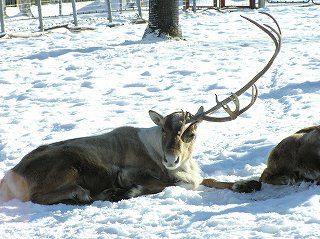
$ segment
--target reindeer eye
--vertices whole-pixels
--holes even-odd
[[[189,143],[194,140],[194,139],[196,135],[193,133],[188,132],[184,132],[181,138],[184,143]]]

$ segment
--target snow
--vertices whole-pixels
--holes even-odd
[[[79,25],[95,26],[95,30],[73,33],[62,27],[39,37],[24,39],[20,38],[0,39],[1,58],[0,93],[0,178],[26,154],[37,146],[65,139],[102,133],[124,124],[139,127],[152,127],[152,122],[148,116],[148,110],[152,109],[164,114],[183,109],[194,113],[202,105],[207,109],[215,103],[214,94],[218,94],[221,99],[236,91],[259,71],[273,52],[273,43],[266,35],[240,17],[240,14],[270,25],[270,20],[256,10],[239,10],[222,12],[209,10],[187,13],[181,12],[180,19],[185,41],[141,40],[146,24],[133,25],[129,23],[134,16],[127,13],[113,19],[124,24],[113,28],[107,27],[106,14],[80,15]],[[320,238],[320,187],[309,183],[302,183],[294,186],[273,186],[264,184],[261,191],[247,194],[201,187],[194,191],[178,187],[171,187],[158,194],[130,199],[114,203],[98,201],[86,206],[56,205],[48,206],[12,201],[0,204],[0,238]],[[234,121],[225,123],[211,123],[203,122],[199,128],[194,157],[201,167],[204,176],[229,181],[257,179],[265,167],[268,153],[275,144],[288,135],[304,127],[319,124],[320,82],[320,22],[318,6],[301,7],[289,5],[285,6],[270,6],[263,10],[275,16],[283,31],[283,47],[273,66],[258,82],[259,94],[257,101],[250,110]],[[8,29],[26,28],[33,26],[26,20],[11,20],[6,23]],[[251,100],[249,92],[239,98],[243,106]],[[46,18],[45,24],[57,24],[58,18]]]

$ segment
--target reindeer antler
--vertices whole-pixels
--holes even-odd
[[[274,53],[268,62],[261,71],[256,74],[249,82],[236,92],[231,94],[230,96],[225,99],[221,101],[218,100],[218,96],[216,94],[216,105],[208,110],[206,111],[200,111],[188,120],[187,124],[188,123],[196,121],[203,120],[211,122],[224,122],[233,120],[246,111],[255,103],[258,94],[258,90],[255,84],[267,71],[270,68],[278,54],[280,52],[282,39],[281,30],[275,18],[269,14],[264,12],[259,13],[266,15],[271,18],[276,25],[277,29],[274,28],[266,24],[261,25],[255,21],[247,17],[240,16],[252,23],[267,34],[273,41],[275,46],[275,50]],[[240,103],[238,97],[248,90],[251,86],[252,92],[251,102],[244,108],[240,109]],[[228,117],[215,117],[207,116],[215,112],[222,107],[228,113]],[[231,110],[228,104],[232,101],[235,105],[235,110]]]

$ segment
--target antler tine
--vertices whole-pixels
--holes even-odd
[[[251,107],[255,102],[257,98],[258,94],[258,90],[256,85],[253,85],[252,88],[252,94],[251,101],[247,106],[240,110],[239,109],[239,101],[237,95],[233,94],[236,98],[238,103],[238,106],[235,102],[236,108],[231,114],[225,110],[230,116],[228,117],[220,117],[222,118],[216,117],[212,117],[204,115],[205,116],[201,117],[203,120],[211,122],[225,122],[230,121],[235,119],[240,115]],[[221,106],[225,109],[225,106]]]
[[[181,136],[183,132],[183,131],[185,128],[185,126],[187,119],[189,113],[186,111],[185,113],[182,109],[181,111],[183,116],[182,127],[181,125],[181,130],[178,134]]]
[[[240,16],[242,17],[256,26],[264,32],[271,38],[274,43],[275,47],[274,53],[270,59],[260,72],[257,73],[251,80],[235,93],[225,99],[221,101],[217,100],[217,104],[213,107],[206,111],[201,113],[198,113],[191,118],[188,122],[203,120],[213,122],[224,122],[233,120],[241,114],[250,108],[255,102],[258,94],[258,90],[255,84],[267,71],[270,68],[281,49],[282,39],[281,30],[279,25],[275,18],[268,13],[264,12],[258,12],[270,17],[277,27],[276,29],[266,24],[262,25],[251,19],[244,16]],[[238,97],[248,90],[251,86],[252,92],[251,102],[247,106],[240,110],[239,109],[239,102]],[[215,117],[211,117],[207,115],[214,113],[222,107],[229,115],[229,117],[221,117],[223,118]],[[233,112],[227,105],[232,101],[235,103],[236,108]]]
[[[235,105],[235,109],[233,112],[228,105],[229,104],[223,105],[222,104],[222,108],[226,111],[224,112],[227,112],[232,120],[236,119],[238,115],[238,113],[240,109],[240,103],[237,95],[233,93],[232,93],[230,97]],[[216,94],[216,101],[218,105],[221,102],[218,100],[218,96]]]
[[[276,25],[278,29],[279,34],[281,35],[281,30],[279,25],[275,18],[270,14],[266,12],[260,12],[258,13],[266,15],[271,18]]]

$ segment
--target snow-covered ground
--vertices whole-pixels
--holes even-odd
[[[239,16],[244,15],[264,23],[271,22],[256,10],[240,10],[224,13],[210,10],[187,13],[181,12],[180,19],[185,41],[140,40],[147,25],[133,25],[129,23],[133,16],[128,15],[122,26],[111,28],[107,27],[105,15],[81,15],[79,25],[90,23],[96,30],[73,33],[64,28],[54,30],[41,37],[25,39],[0,39],[0,178],[26,154],[37,146],[69,138],[98,134],[123,125],[145,127],[153,125],[147,114],[150,108],[164,114],[183,109],[194,113],[201,104],[207,109],[216,103],[214,94],[218,94],[221,99],[239,88],[258,72],[275,50],[272,41],[263,33]],[[54,205],[48,206],[12,201],[0,204],[0,238],[213,238],[320,238],[320,187],[312,184],[304,183],[294,186],[277,186],[263,185],[262,191],[246,194],[201,187],[194,191],[178,187],[171,187],[158,194],[112,203],[99,201],[87,206]],[[283,47],[273,66],[258,82],[259,96],[254,106],[235,121],[226,123],[201,123],[194,158],[201,166],[204,176],[229,181],[249,179],[257,179],[264,168],[268,152],[283,138],[303,127],[319,124],[320,102],[320,7],[277,6],[264,9],[278,20],[283,32]],[[26,21],[7,21],[7,29],[14,29],[13,24],[30,24]],[[250,101],[250,91],[240,98],[242,106]],[[49,19],[45,21],[54,24],[57,19]]]

